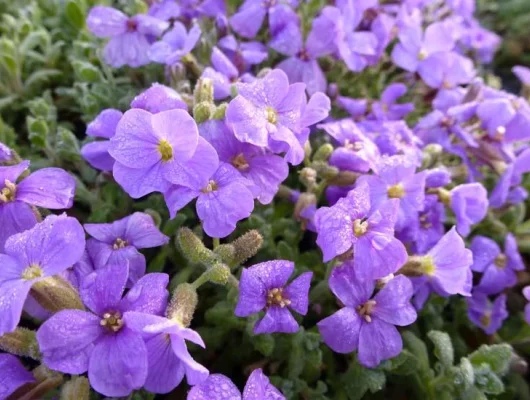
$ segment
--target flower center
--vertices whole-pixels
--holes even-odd
[[[243,153],[239,153],[238,155],[232,158],[232,165],[240,171],[246,171],[249,167],[249,165]]]
[[[376,304],[375,300],[371,299],[364,303],[364,304],[357,307],[356,310],[361,317],[365,319],[365,321],[370,323],[372,320],[371,315]]]
[[[117,238],[114,243],[113,245],[113,249],[116,250],[121,249],[127,246],[128,244],[128,242],[127,241],[120,238]]]
[[[138,26],[138,25],[137,21],[131,18],[126,23],[127,31],[132,32],[136,31]]]
[[[16,185],[7,179],[6,179],[4,183],[5,187],[0,191],[0,201],[5,203],[10,202],[15,200],[16,190]]]
[[[369,225],[367,221],[364,221],[360,219],[355,219],[353,222],[353,230],[356,237],[359,237],[363,235],[367,232]]]
[[[420,50],[417,56],[418,60],[421,61],[425,60],[427,58],[428,54],[426,50],[422,49],[423,50]]]
[[[501,141],[503,140],[506,133],[506,128],[503,126],[498,126],[496,129],[495,134],[493,138],[494,140]]]
[[[42,277],[43,273],[43,272],[40,266],[36,264],[31,264],[30,266],[25,269],[22,273],[22,279],[27,281]]]
[[[291,304],[290,300],[286,298],[283,292],[283,288],[274,288],[269,291],[267,297],[267,305],[270,306],[277,305],[275,306],[279,306],[282,308]]]
[[[428,276],[433,276],[436,270],[436,266],[432,257],[430,256],[424,256],[422,260],[422,265],[423,273]]]
[[[207,186],[204,188],[202,190],[203,193],[209,193],[218,189],[218,187],[215,181],[211,180],[210,180]]]
[[[429,217],[428,215],[424,213],[425,214],[420,214],[419,219],[420,224],[423,229],[428,229],[432,227],[432,223],[429,221]]]
[[[345,148],[350,150],[359,151],[363,149],[363,144],[361,141],[357,141],[351,142],[347,139],[346,141],[345,139],[344,146]]]
[[[113,332],[118,332],[122,327],[124,323],[123,322],[121,313],[118,311],[114,312],[105,312],[107,313],[103,314],[103,318],[100,321],[100,325],[104,327]]]
[[[405,192],[403,185],[401,183],[391,186],[389,186],[387,191],[389,199],[390,198],[401,198],[404,196]]]
[[[277,113],[272,107],[268,106],[267,106],[265,110],[266,118],[268,122],[272,124],[276,124],[278,115]]]
[[[309,54],[306,49],[302,49],[298,54],[298,58],[303,61],[310,61],[310,58]]]
[[[499,269],[503,269],[506,267],[507,263],[507,259],[506,255],[501,253],[495,258],[494,263]]]
[[[451,202],[451,195],[449,191],[445,189],[441,188],[438,188],[438,195],[439,199],[444,205],[449,206],[450,206]]]
[[[481,323],[484,327],[488,327],[491,323],[491,316],[489,312],[487,312],[479,318]]]
[[[165,162],[169,161],[173,159],[173,150],[170,144],[167,140],[163,139],[161,139],[159,143],[157,148],[161,155],[162,161]]]

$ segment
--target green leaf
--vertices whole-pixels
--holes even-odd
[[[359,364],[357,360],[354,360],[346,373],[342,375],[341,379],[349,400],[359,400],[365,395],[367,391],[374,393],[383,389],[386,383],[386,377],[384,372],[378,370],[365,368]]]
[[[32,117],[27,117],[27,123],[29,134],[29,138],[32,143],[36,146],[43,149],[46,145],[47,139],[49,133],[49,129],[48,125],[46,121],[40,119],[36,119]]]
[[[69,0],[65,7],[65,14],[66,18],[71,25],[76,29],[81,30],[85,25],[85,13],[83,7],[79,4],[82,1]]]
[[[454,386],[459,392],[466,391],[474,384],[474,379],[475,379],[473,366],[467,358],[462,358],[460,364],[456,366],[450,368],[447,373],[449,378],[451,382]]]
[[[63,73],[59,70],[53,69],[41,69],[34,72],[24,81],[24,85],[27,90],[32,86],[36,84],[45,82],[54,77],[59,76]]]
[[[0,110],[12,104],[18,97],[17,95],[11,95],[9,96],[8,96],[0,98]]]
[[[487,364],[495,374],[502,376],[508,371],[509,364],[513,351],[512,347],[507,344],[497,344],[493,345],[483,345],[469,356],[469,359],[475,368],[483,364]]]
[[[473,386],[461,395],[461,399],[466,400],[488,400],[488,397],[480,390],[477,387]]]
[[[490,394],[501,394],[504,390],[504,385],[501,379],[492,371],[488,365],[484,364],[482,366],[475,368],[475,384],[479,389],[485,393]]]
[[[434,353],[444,368],[447,368],[453,365],[454,361],[454,352],[452,344],[451,339],[447,333],[439,331],[430,331],[427,335],[434,345]]]
[[[405,348],[415,355],[418,361],[419,369],[424,370],[424,371],[430,369],[429,358],[427,348],[424,342],[420,339],[413,333],[410,331],[406,331],[402,333],[402,336]]]
[[[418,362],[418,358],[408,350],[404,349],[399,355],[391,359],[387,360],[382,363],[380,367],[384,370],[392,373],[398,375],[411,375],[417,372],[419,368]]]
[[[76,60],[77,61],[71,62],[77,77],[84,82],[94,83],[102,81],[102,77],[100,69],[99,69],[90,63]]]

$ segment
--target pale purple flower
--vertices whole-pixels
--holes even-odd
[[[94,120],[88,124],[86,134],[93,137],[106,139],[110,139],[115,135],[117,126],[123,115],[122,112],[116,109],[104,109]],[[81,149],[81,154],[86,161],[94,168],[104,171],[112,171],[114,163],[114,159],[110,155],[108,151],[109,150],[110,140],[102,140],[100,141],[95,141],[85,144]]]
[[[182,12],[181,7],[177,2],[177,0],[162,0],[160,1],[156,1],[152,3],[147,14],[153,17],[161,20],[170,21],[171,19],[175,19],[181,16]]]
[[[408,25],[405,29],[401,29],[398,35],[399,41],[393,49],[392,54],[392,61],[397,65],[410,72],[416,72],[427,59],[432,55],[438,54],[444,58],[455,46],[455,42],[447,28],[443,23],[439,22],[428,25],[424,33],[421,24]]]
[[[453,89],[461,85],[470,83],[476,74],[473,64],[471,60],[454,52],[447,53],[436,53],[430,56],[419,65],[418,72],[424,82],[430,87],[440,89]]]
[[[6,399],[16,391],[20,387],[25,384],[34,382],[35,380],[32,374],[26,370],[20,361],[14,356],[10,354],[0,354],[0,371],[2,371],[2,375],[0,379],[0,399]]]
[[[372,212],[376,210],[388,199],[396,199],[399,204],[399,210],[396,229],[400,230],[412,220],[417,217],[418,212],[422,211],[424,207],[425,175],[424,171],[416,173],[416,165],[410,159],[399,155],[388,157],[388,156],[381,158],[376,168],[376,175],[366,175],[362,176],[357,180],[357,184],[366,183],[370,191],[370,204]]]
[[[465,248],[465,244],[462,238],[458,234],[455,227],[452,227],[424,257],[424,270],[425,280],[430,283],[432,287],[437,293],[446,297],[450,295],[459,294],[466,296],[471,295],[472,277],[472,273],[470,267],[473,262],[473,254],[471,250]]]
[[[2,224],[0,231],[0,253],[4,248],[4,244],[9,237],[32,227],[37,223],[37,216],[31,207],[35,206],[51,209],[66,209],[72,206],[76,186],[75,179],[64,170],[57,168],[44,168],[36,171],[25,177],[17,183],[29,166],[29,161],[24,161],[14,166],[0,166],[0,220]]]
[[[288,164],[283,158],[273,154],[263,148],[258,147],[251,144],[241,142],[236,139],[233,132],[229,129],[223,121],[217,120],[211,120],[199,125],[199,134],[204,138],[215,148],[221,162],[228,163],[237,169],[243,177],[247,178],[253,185],[251,189],[255,198],[263,204],[269,204],[273,199],[280,185],[288,177]]]
[[[530,68],[518,65],[512,68],[512,72],[514,73],[524,86],[529,86],[530,84]]]
[[[506,234],[504,246],[505,250],[503,254],[496,242],[486,237],[478,235],[474,237],[470,248],[473,253],[473,263],[470,268],[474,271],[483,273],[482,277],[479,283],[474,289],[488,295],[500,293],[506,288],[513,287],[517,282],[517,278],[516,271],[520,271],[526,269],[518,250],[517,242],[512,233]]]
[[[7,146],[4,143],[0,142],[0,163],[2,163],[8,161],[12,158],[13,153],[11,149]]]
[[[252,66],[260,63],[267,59],[268,55],[267,48],[263,43],[257,41],[247,42],[240,42],[232,35],[227,35],[218,40],[217,45],[230,60],[238,70],[240,74],[247,72],[250,68]]]
[[[368,186],[360,184],[345,197],[340,199],[331,207],[322,207],[315,212],[314,221],[318,234],[316,242],[323,252],[324,263],[351,250],[354,255],[353,264],[360,279],[368,280],[381,278],[397,271],[405,262],[407,258],[407,253],[403,244],[394,237],[394,227],[398,210],[398,201],[393,199],[383,203],[370,214],[370,195]]]
[[[477,326],[481,328],[487,335],[493,335],[502,326],[503,322],[508,316],[508,312],[506,306],[506,294],[499,295],[492,303],[486,295],[480,292],[473,292],[472,297],[467,298],[468,310],[469,319]]]
[[[178,92],[167,86],[157,83],[153,83],[152,86],[141,93],[134,98],[130,105],[131,108],[139,108],[147,111],[153,114],[156,114],[165,111],[176,109],[188,110],[188,106],[182,99]]]
[[[147,348],[141,333],[136,332],[129,328],[126,319],[128,313],[132,311],[142,314],[152,314],[161,315],[166,308],[168,295],[166,288],[169,280],[167,274],[155,273],[145,275],[121,298],[128,278],[128,267],[124,264],[101,269],[86,278],[80,290],[81,298],[90,311],[72,310],[64,310],[57,313],[41,325],[37,333],[37,338],[42,356],[43,363],[51,369],[65,373],[78,375],[87,372],[91,387],[103,395],[115,397],[127,396],[134,390],[140,389],[145,383],[148,373],[148,359]]]
[[[83,229],[77,220],[64,214],[60,216],[50,215],[44,221],[23,232],[12,235],[6,242],[3,250],[4,254],[0,254],[0,301],[0,336],[11,331],[15,330],[20,320],[25,301],[33,284],[51,276],[59,274],[75,264],[81,257],[85,248],[85,237]]]
[[[526,304],[524,312],[525,312],[525,319],[528,324],[530,324],[530,303]],[[526,300],[530,302],[530,286],[526,286],[523,290],[522,292]]]
[[[456,227],[461,235],[465,237],[471,232],[471,225],[478,223],[484,219],[487,213],[488,207],[488,203],[487,192],[483,185],[479,183],[470,183],[456,186],[449,193],[450,198],[448,199],[450,208],[454,213],[456,217]]]
[[[112,223],[104,224],[85,224],[83,228],[94,238],[87,240],[87,247],[90,251],[95,264],[100,268],[108,265],[123,264],[128,264],[129,268],[129,274],[128,287],[135,283],[145,274],[146,268],[146,263],[145,256],[138,251],[139,249],[156,247],[164,245],[169,241],[168,237],[161,233],[154,223],[153,219],[150,215],[139,212],[138,212]]]
[[[183,171],[183,164],[193,156],[197,147],[198,139],[198,129],[192,117],[185,110],[169,110],[155,114],[139,109],[132,109],[126,112],[118,124],[115,135],[110,140],[109,152],[116,161],[113,168],[113,174],[115,179],[131,197],[138,198],[155,191],[163,192],[168,189],[171,183],[179,183],[179,178]]]
[[[526,149],[519,153],[513,163],[509,164],[497,182],[497,184],[491,194],[489,201],[489,205],[494,208],[501,208],[505,203],[516,204],[523,201],[528,196],[524,188],[517,186],[522,183],[523,174],[530,172],[530,149]]]
[[[294,333],[299,330],[299,326],[289,310],[291,309],[302,315],[306,315],[308,308],[308,296],[312,272],[303,273],[290,283],[286,284],[294,269],[294,263],[286,260],[275,260],[256,264],[242,270],[239,287],[239,298],[234,312],[236,316],[247,317],[262,310],[266,311],[264,317],[255,324],[254,329],[254,334],[271,333]]]
[[[403,345],[401,337],[395,326],[404,326],[412,324],[417,318],[416,311],[410,302],[413,292],[411,281],[403,275],[399,275],[392,279],[371,299],[375,286],[374,281],[362,281],[357,277],[355,269],[351,263],[346,263],[341,266],[335,267],[329,279],[329,285],[331,290],[344,305],[343,308],[318,323],[318,327],[324,341],[333,351],[340,353],[350,353],[357,350],[359,362],[363,365],[370,368],[376,367],[381,361],[397,356],[401,352]]]
[[[477,20],[470,20],[463,28],[462,32],[463,34],[460,41],[467,49],[474,51],[480,61],[485,64],[491,63],[496,52],[500,46],[502,39],[499,35],[481,26]]]
[[[191,52],[196,45],[200,37],[201,33],[200,27],[195,23],[188,32],[183,24],[179,22],[175,22],[170,30],[164,34],[161,40],[153,44],[149,50],[148,53],[149,58],[153,61],[171,66],[179,62],[185,56]]]
[[[285,400],[285,397],[270,382],[268,377],[264,375],[262,369],[256,369],[250,374],[242,394],[232,381],[226,376],[219,374],[213,374],[209,376],[207,380],[200,384],[193,387],[188,393],[187,400]]]
[[[104,56],[106,63],[116,68],[126,65],[133,67],[139,67],[147,64],[151,61],[148,56],[148,52],[151,46],[150,41],[150,37],[158,37],[168,28],[169,24],[165,21],[146,15],[141,14],[131,17],[114,8],[102,6],[95,6],[90,11],[87,20],[87,26],[91,33],[98,37],[105,38],[111,38],[104,48]]]
[[[177,321],[154,315],[147,315],[143,312],[130,312],[124,313],[124,324],[130,329],[143,335],[147,352],[148,366],[148,372],[144,387],[148,391],[155,393],[168,393],[179,385],[185,374],[189,385],[195,385],[201,383],[208,377],[209,373],[205,367],[195,361],[189,353],[185,340],[190,341],[204,348],[205,344],[199,334],[191,329],[185,328]]]
[[[397,100],[407,92],[407,88],[404,84],[398,83],[393,83],[386,87],[384,91],[382,92],[380,101],[376,101],[372,103],[371,110],[374,117],[378,120],[401,120],[414,109],[414,103],[397,103]]]

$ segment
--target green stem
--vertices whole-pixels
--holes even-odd
[[[205,283],[209,281],[208,272],[209,271],[205,271],[191,284],[194,289],[197,289]]]
[[[220,239],[218,238],[212,238],[213,240],[213,246],[214,250],[218,247],[220,246]]]

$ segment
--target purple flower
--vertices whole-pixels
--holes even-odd
[[[401,352],[403,345],[401,337],[395,325],[404,326],[412,324],[417,318],[416,312],[410,301],[413,294],[413,289],[410,280],[403,275],[399,275],[389,281],[375,296],[371,298],[375,285],[373,281],[362,281],[356,276],[355,269],[351,263],[346,263],[341,266],[334,268],[329,279],[329,285],[331,290],[344,305],[343,308],[318,323],[318,327],[324,341],[333,351],[340,353],[350,353],[357,350],[359,362],[363,365],[370,368],[376,367],[381,361],[397,356]]]
[[[187,33],[185,26],[179,22],[174,22],[172,29],[163,35],[162,39],[152,45],[148,52],[149,58],[153,61],[171,66],[179,62],[182,58],[191,52],[196,45],[200,37],[201,33],[200,27],[195,23]]]
[[[122,264],[128,264],[129,268],[129,274],[128,287],[135,283],[145,274],[146,266],[146,261],[144,255],[139,252],[138,249],[155,247],[163,245],[169,241],[168,237],[161,233],[155,225],[151,216],[144,213],[138,212],[112,223],[104,224],[84,224],[85,230],[94,238],[88,240],[87,247],[92,255],[95,265],[99,268],[109,265]]]
[[[456,226],[460,234],[465,237],[470,233],[471,225],[480,222],[487,215],[488,203],[487,192],[483,185],[479,183],[472,183],[459,185],[452,189],[449,193],[449,199],[441,198],[445,203],[450,206],[456,217]]]
[[[77,220],[64,214],[60,216],[52,215],[30,229],[12,236],[6,241],[3,251],[6,254],[0,254],[0,303],[0,336],[15,329],[20,320],[24,303],[33,284],[54,275],[59,274],[75,264],[82,256],[85,246],[85,236],[82,228]]]
[[[406,93],[407,89],[405,85],[400,83],[393,83],[386,87],[381,96],[381,100],[373,103],[372,104],[371,108],[373,116],[378,120],[401,120],[414,109],[413,103],[406,103],[400,104],[395,102]]]
[[[167,86],[157,83],[153,83],[152,86],[141,93],[134,98],[130,105],[131,108],[137,108],[145,110],[153,114],[156,114],[165,111],[176,109],[188,110],[188,106],[182,99],[178,92]]]
[[[30,383],[35,381],[33,375],[25,369],[21,362],[14,356],[10,354],[0,354],[0,369],[2,372],[2,379],[0,379],[0,399],[6,399],[20,387],[25,384]]]
[[[0,143],[0,163],[2,163],[11,160],[12,156],[12,150],[7,146],[1,142]]]
[[[323,252],[323,260],[326,262],[337,256],[345,253],[351,249],[354,255],[353,264],[360,279],[366,280],[381,278],[397,271],[405,262],[407,258],[407,253],[403,244],[394,237],[394,229],[398,208],[398,202],[395,198],[384,203],[377,209],[370,213],[369,187],[364,185],[359,185],[344,198],[339,199],[332,207],[322,207],[315,212],[314,221],[318,234],[316,242]]]
[[[306,105],[305,85],[301,83],[296,83],[289,85],[287,77],[283,71],[276,69],[269,73],[263,78],[247,84],[241,83],[237,85],[239,95],[229,103],[226,113],[226,123],[233,130],[236,137],[239,141],[262,147],[268,146],[276,153],[285,152],[287,161],[296,165],[303,161],[304,153],[303,146],[307,140],[309,133],[308,127],[327,117],[330,108],[329,99],[321,93],[314,94]]]
[[[529,86],[530,84],[530,68],[529,68],[519,65],[512,68],[512,72],[514,73],[524,86]]]
[[[131,311],[124,314],[124,324],[130,329],[143,335],[147,352],[148,364],[148,372],[144,387],[148,391],[156,393],[168,393],[177,387],[186,374],[188,385],[195,385],[201,383],[208,377],[209,373],[207,369],[192,358],[187,349],[186,340],[194,343],[204,348],[205,344],[199,334],[191,329],[185,328],[177,321],[154,315],[148,315],[142,312],[135,312]]]
[[[508,312],[506,308],[506,295],[499,295],[492,303],[485,294],[478,292],[474,292],[472,296],[467,299],[469,319],[477,326],[481,328],[487,335],[492,335],[501,327],[503,322],[508,316]]]
[[[378,209],[382,203],[389,199],[397,199],[399,204],[399,210],[396,229],[400,230],[404,228],[412,219],[416,218],[418,212],[423,210],[424,206],[425,176],[425,172],[416,173],[416,165],[406,157],[397,155],[398,156],[384,157],[382,158],[376,169],[377,175],[366,175],[362,176],[357,180],[358,184],[366,183],[370,191],[371,212]]]
[[[516,271],[520,271],[525,269],[522,259],[518,251],[516,239],[511,233],[507,233],[505,240],[505,252],[501,253],[499,246],[491,239],[479,235],[474,237],[470,248],[473,253],[473,263],[470,268],[474,271],[483,273],[480,283],[476,286],[476,290],[488,295],[499,293],[506,288],[513,287],[517,282],[517,278]]]
[[[219,40],[217,45],[231,61],[241,74],[248,71],[252,65],[259,64],[268,58],[267,47],[260,42],[255,41],[251,42],[238,42],[233,35],[227,35],[220,39]]]
[[[213,374],[209,376],[207,380],[200,384],[193,387],[188,394],[187,400],[285,400],[285,398],[270,382],[268,378],[263,373],[261,369],[255,369],[249,377],[244,389],[242,397],[239,390],[230,379],[223,375],[219,374]]]
[[[273,199],[280,185],[288,177],[288,164],[284,159],[262,148],[246,143],[239,142],[235,137],[232,131],[227,127],[223,121],[215,120],[210,120],[200,125],[199,130],[201,137],[205,138],[215,149],[221,162],[228,163],[237,169],[241,175],[250,181],[253,185],[251,189],[255,197],[263,204],[269,204]]]
[[[110,7],[100,6],[96,6],[91,9],[87,19],[87,24],[88,28],[95,36],[103,38],[112,38],[105,47],[104,52],[105,61],[110,65],[117,68],[127,65],[131,67],[139,67],[147,64],[151,61],[148,56],[148,52],[151,46],[149,39],[152,37],[159,37],[166,28],[170,25],[166,22],[150,16],[141,14],[131,17],[127,16],[119,10]]]
[[[473,262],[473,254],[471,250],[465,248],[465,244],[462,238],[458,234],[453,226],[423,258],[423,263],[424,273],[426,280],[438,294],[447,297],[448,295],[459,294],[466,296],[471,295],[472,277],[472,273],[470,267]]]
[[[442,237],[445,231],[444,224],[446,215],[445,214],[445,208],[443,204],[439,202],[437,196],[433,195],[427,195],[425,198],[425,206],[423,211],[419,213],[417,220],[416,220],[412,229],[416,229],[413,235],[414,248],[418,253],[423,254],[435,245]]]
[[[143,277],[121,298],[128,278],[128,267],[124,264],[101,269],[86,278],[80,290],[81,298],[90,311],[66,310],[58,312],[40,326],[37,337],[44,364],[51,369],[70,374],[81,374],[88,371],[88,377],[92,388],[106,396],[116,397],[129,395],[133,390],[139,389],[144,385],[148,372],[148,361],[147,348],[142,335],[130,329],[125,321],[128,313],[132,311],[148,314],[160,314],[165,310],[168,294],[166,288],[169,279],[166,274],[153,273]]]
[[[404,29],[401,29],[398,35],[399,39],[399,43],[394,48],[392,52],[392,59],[396,65],[410,72],[416,72],[422,64],[432,55],[440,53],[440,55],[445,57],[455,46],[455,42],[447,28],[442,22],[430,24],[423,33],[421,24],[416,24],[410,25]]]
[[[526,149],[516,156],[515,161],[508,166],[501,176],[491,194],[489,201],[489,205],[493,208],[500,208],[507,203],[512,204],[516,204],[523,201],[527,196],[526,190],[518,186],[522,183],[522,175],[530,171],[530,149]]]
[[[221,100],[231,95],[232,85],[239,80],[240,72],[228,57],[218,48],[214,46],[212,50],[211,61],[213,67],[206,67],[203,72],[202,77],[211,79],[214,86],[214,96],[215,100]]]
[[[176,19],[182,15],[181,7],[176,0],[162,0],[153,2],[149,9],[148,14],[153,17],[162,20],[169,21],[172,19]]]
[[[299,326],[289,310],[291,309],[302,315],[306,315],[308,308],[308,295],[312,272],[306,272],[300,275],[287,286],[287,282],[294,270],[294,262],[282,260],[276,260],[256,264],[251,267],[242,270],[239,288],[239,296],[234,315],[241,317],[246,317],[266,309],[264,317],[255,324],[254,334],[271,333],[293,333],[299,331]]]
[[[476,72],[471,60],[458,54],[453,52],[447,53],[437,53],[432,55],[420,64],[418,72],[424,82],[430,87],[440,89],[453,89],[460,85],[470,83],[475,76]]]
[[[342,145],[335,149],[329,159],[329,164],[343,170],[347,170],[357,172],[368,172],[375,167],[380,157],[379,151],[377,147],[358,127],[350,118],[317,125],[317,127],[324,130]]]
[[[530,303],[526,304],[524,312],[525,312],[525,319],[528,324],[530,324]],[[530,286],[526,286],[523,290],[523,294],[527,301],[530,301]]]
[[[72,207],[76,184],[74,178],[62,169],[56,168],[44,168],[36,171],[25,177],[18,184],[17,181],[29,166],[29,161],[25,161],[13,166],[0,166],[0,221],[2,221],[2,229],[0,229],[0,252],[3,251],[6,240],[12,235],[31,228],[38,222],[32,207],[36,206],[51,209],[64,209]]]
[[[81,150],[81,154],[86,161],[94,168],[104,171],[112,171],[114,163],[114,159],[110,156],[109,151],[110,140],[104,140],[102,141],[96,141],[85,144]],[[90,136],[108,139],[112,138],[116,132],[116,128],[123,115],[121,111],[114,109],[104,109],[93,121],[88,124],[86,133]]]
[[[179,177],[182,173],[182,164],[189,160],[194,154],[198,144],[198,129],[192,117],[186,112],[182,110],[173,110],[165,111],[155,114],[139,109],[131,109],[124,114],[117,127],[116,134],[110,141],[109,152],[116,161],[113,168],[114,178],[132,198],[138,198],[155,191],[163,192],[169,187],[170,183],[179,183]]]

